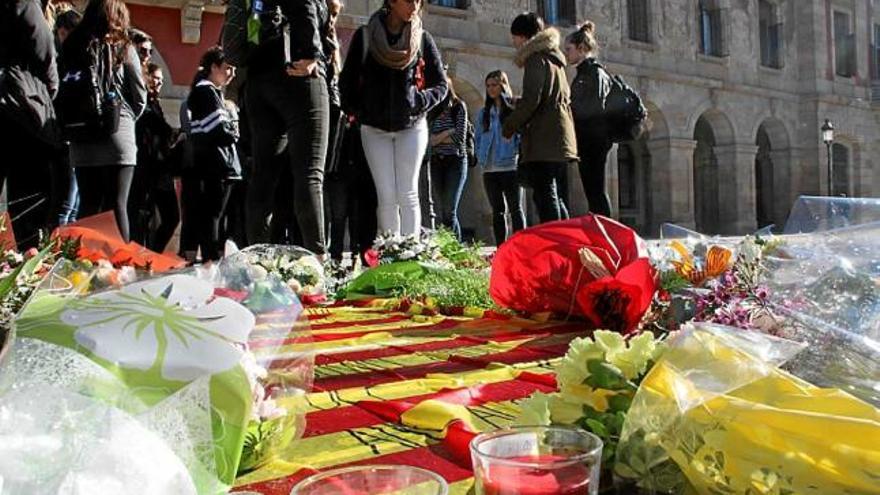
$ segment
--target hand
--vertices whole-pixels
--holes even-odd
[[[287,67],[286,71],[289,76],[296,77],[309,77],[315,75],[317,71],[317,59],[302,59],[294,62],[289,66]]]

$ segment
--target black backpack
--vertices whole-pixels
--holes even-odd
[[[101,40],[93,39],[89,44],[84,53],[63,54],[62,59],[58,94],[55,103],[60,122],[67,138],[74,142],[83,142],[99,140],[108,137],[118,130],[122,98],[114,76],[114,46]]]
[[[610,89],[605,101],[603,115],[609,139],[615,143],[623,142],[638,139],[646,131],[647,117],[647,110],[637,92],[620,76],[609,72],[604,67],[600,66],[608,75],[610,80]]]

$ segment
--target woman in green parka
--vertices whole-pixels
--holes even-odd
[[[567,172],[568,165],[578,160],[574,125],[571,113],[569,84],[565,73],[566,59],[560,49],[560,33],[554,28],[544,28],[543,20],[534,13],[525,13],[516,17],[510,27],[514,46],[518,49],[514,62],[524,69],[522,95],[513,111],[503,122],[503,135],[508,138],[518,132],[522,135],[520,155],[519,178],[522,183],[533,190],[533,199],[541,223],[560,219],[560,192],[556,189],[557,178]]]

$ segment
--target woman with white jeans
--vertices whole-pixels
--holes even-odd
[[[448,87],[439,51],[430,34],[422,29],[421,12],[423,5],[422,0],[385,0],[384,6],[371,17],[368,23],[357,31],[352,39],[340,81],[344,109],[359,120],[364,151],[375,183],[378,199],[378,228],[380,232],[407,235],[419,232],[421,219],[418,189],[419,173],[428,141],[428,129],[425,114],[445,98]]]

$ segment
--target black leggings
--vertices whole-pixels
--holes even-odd
[[[126,243],[130,241],[129,221],[127,207],[128,197],[135,171],[135,165],[109,165],[107,166],[90,166],[76,167],[75,172],[79,188],[80,200],[80,218],[94,215],[112,208],[118,228],[122,238]]]
[[[254,169],[248,185],[247,202],[247,218],[248,241],[252,243],[264,242],[269,239],[268,216],[273,210],[283,166],[290,169],[293,186],[282,192],[281,199],[274,209],[283,208],[295,215],[303,240],[303,247],[317,254],[324,254],[326,249],[323,208],[323,179],[329,129],[329,98],[325,78],[295,78],[275,72],[267,74],[250,75],[245,92],[251,133]]]
[[[184,208],[184,227],[192,234],[191,243],[187,248],[201,248],[202,261],[218,260],[222,252],[225,235],[222,231],[221,224],[232,188],[232,183],[225,181],[219,177],[197,171],[193,169],[185,172],[182,177],[183,195],[185,199]]]
[[[583,187],[588,203],[589,212],[609,217],[611,216],[611,208],[610,199],[605,188],[605,178],[607,155],[612,146],[611,142],[604,138],[592,137],[588,134],[582,133],[578,135],[579,153],[580,160],[579,165],[579,170]]]

